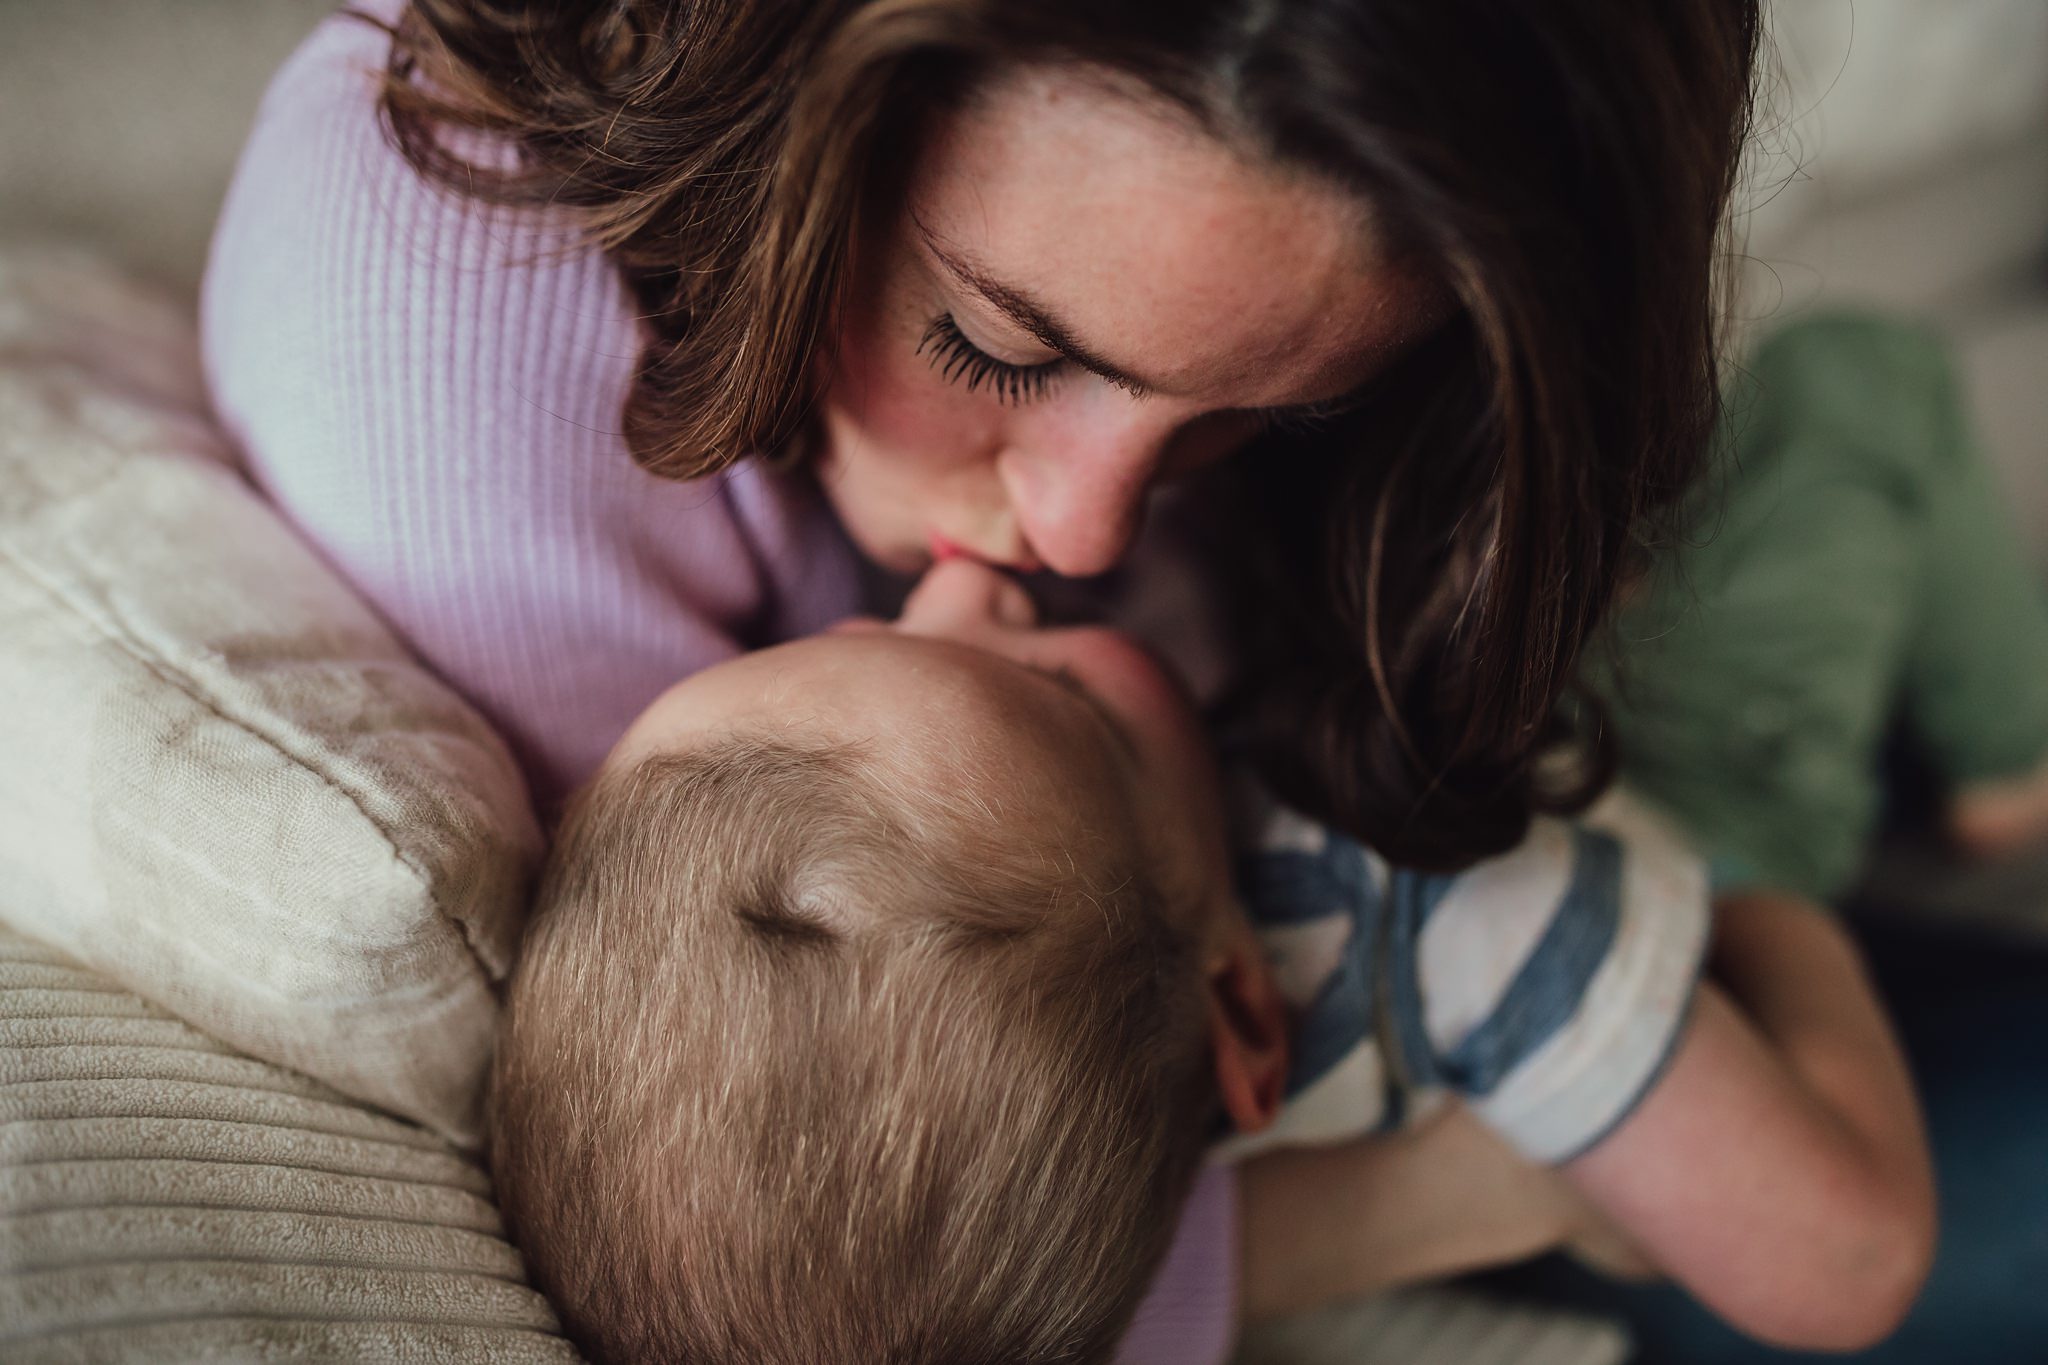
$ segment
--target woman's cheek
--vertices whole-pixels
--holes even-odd
[[[970,394],[962,387],[942,381],[920,356],[910,354],[869,364],[859,390],[859,410],[851,415],[870,457],[921,482],[944,472],[986,464],[992,470],[1000,436],[1000,422],[985,394]]]
[[[995,465],[1003,433],[996,404],[939,379],[912,347],[885,344],[856,353],[852,364],[842,364],[825,394],[822,417],[825,445],[815,466],[825,493],[844,526],[868,558],[897,572],[916,572],[927,561],[934,532],[964,540],[977,539],[985,526],[1003,522],[1005,502]]]

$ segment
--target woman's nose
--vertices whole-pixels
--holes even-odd
[[[1010,450],[998,461],[1005,491],[1032,553],[1046,568],[1066,576],[1082,577],[1106,572],[1119,562],[1137,531],[1147,493],[1159,469],[1170,431],[1156,430],[1152,424],[1133,422],[1107,431],[1085,445],[1065,443],[1048,450]]]
[[[1008,575],[976,560],[955,557],[935,563],[909,595],[898,618],[897,628],[911,633],[945,637],[961,637],[992,629],[1030,629],[1038,623],[1038,611],[1027,591]]]

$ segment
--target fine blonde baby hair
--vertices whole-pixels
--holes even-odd
[[[1055,845],[985,804],[920,790],[858,746],[739,736],[603,774],[571,809],[544,877],[536,917],[511,983],[492,1087],[492,1158],[500,1197],[534,1275],[584,1347],[604,1361],[988,1365],[1107,1360],[1160,1260],[1196,1167],[1214,1099],[1202,1027],[1199,962],[1137,855],[1134,835]]]

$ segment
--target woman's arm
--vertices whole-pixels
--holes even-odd
[[[1931,1174],[1912,1089],[1895,1042],[1848,939],[1828,916],[1790,897],[1751,892],[1720,903],[1713,967],[1721,983],[1700,986],[1691,1022],[1663,1077],[1612,1134],[1558,1171],[1525,1159],[1461,1104],[1416,1129],[1332,1147],[1273,1151],[1246,1163],[1242,1178],[1244,1315],[1251,1320],[1578,1245],[1639,1253],[1740,1329],[1785,1346],[1848,1350],[1882,1339],[1909,1307],[1928,1269],[1934,1224]]]
[[[690,483],[658,479],[635,466],[619,425],[640,349],[636,307],[612,263],[548,213],[493,209],[426,185],[384,137],[375,101],[389,40],[374,27],[339,14],[321,25],[272,82],[219,218],[203,292],[204,349],[213,404],[256,480],[300,532],[436,673],[482,710],[513,745],[544,803],[581,783],[641,709],[680,677],[734,655],[745,641],[805,634],[850,613],[858,602],[848,549],[810,493],[753,467]]]
[[[1584,1213],[1580,1199],[1557,1174],[1520,1156],[1462,1106],[1453,1104],[1425,1125],[1388,1135],[1361,1138],[1339,1146],[1277,1150],[1246,1162],[1241,1177],[1243,1316],[1254,1320],[1424,1280],[1519,1260],[1552,1248],[1577,1232]]]
[[[1927,1273],[1933,1250],[1934,1194],[1925,1137],[1905,1063],[1854,947],[1832,918],[1792,896],[1753,891],[1718,903],[1710,983],[1699,988],[1691,1022],[1661,1081],[1610,1136],[1563,1168],[1565,1176],[1655,1264],[1733,1325],[1770,1342],[1809,1349],[1852,1350],[1884,1338],[1906,1313]]]

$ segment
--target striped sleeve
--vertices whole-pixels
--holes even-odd
[[[1668,826],[1631,798],[1617,792],[1577,823],[1540,819],[1518,849],[1473,867],[1415,911],[1398,910],[1389,940],[1399,1050],[1409,1085],[1450,1089],[1527,1157],[1562,1162],[1590,1147],[1622,1121],[1654,1084],[1682,1032],[1703,960],[1709,926],[1708,886],[1703,864]]]

